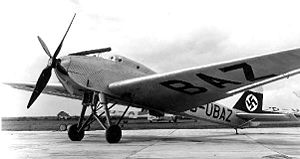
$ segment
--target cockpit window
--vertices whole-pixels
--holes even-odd
[[[110,59],[115,62],[122,62],[123,61],[121,57],[113,56],[111,56]]]

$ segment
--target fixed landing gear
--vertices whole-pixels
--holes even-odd
[[[75,141],[81,141],[83,139],[84,135],[84,130],[80,131],[78,131],[77,126],[77,124],[75,124],[71,126],[70,127],[68,131],[68,135],[70,139],[70,140]]]
[[[107,142],[112,143],[118,143],[120,140],[122,136],[122,131],[119,125],[111,125],[106,131],[105,133]]]
[[[101,93],[100,94],[93,92],[94,93],[89,92],[84,94],[84,98],[82,104],[83,105],[80,117],[78,124],[75,124],[70,127],[68,131],[68,135],[71,141],[80,141],[82,140],[84,136],[84,132],[87,127],[90,127],[90,124],[96,121],[105,129],[105,133],[106,141],[109,143],[118,143],[121,139],[122,135],[122,131],[119,125],[119,124],[130,107],[128,105],[126,109],[120,118],[117,122],[113,124],[111,120],[109,110],[117,104],[118,103],[115,103],[108,107],[105,95]],[[91,108],[91,113],[89,117],[84,122],[84,117],[86,110],[89,105]],[[103,108],[104,112],[102,112],[98,116],[97,111],[102,108]],[[102,118],[100,117],[105,114],[106,120],[106,124]]]
[[[239,129],[235,128],[235,132],[237,136],[239,133],[238,134],[238,130]]]

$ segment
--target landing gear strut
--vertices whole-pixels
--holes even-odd
[[[96,121],[105,129],[105,133],[106,139],[108,143],[118,143],[120,140],[122,136],[122,131],[119,125],[119,124],[128,110],[129,106],[127,106],[126,110],[125,110],[117,123],[113,124],[111,120],[109,110],[117,104],[118,103],[114,103],[109,107],[108,108],[106,99],[105,94],[101,93],[90,92],[84,94],[84,98],[82,104],[83,105],[80,117],[78,124],[74,124],[69,128],[68,133],[69,138],[73,141],[81,141],[84,136],[84,134],[85,128],[91,126],[89,125],[95,121]],[[86,110],[89,105],[91,108],[91,113],[89,117],[84,122],[84,117]],[[104,112],[102,112],[98,116],[97,111],[102,108],[103,108]],[[105,114],[106,120],[106,124],[101,117],[101,116]]]
[[[238,130],[239,129],[235,128],[235,132],[237,136],[239,133],[238,134]]]

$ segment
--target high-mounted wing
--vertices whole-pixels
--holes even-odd
[[[77,99],[81,99],[81,97],[80,96],[72,95],[59,83],[55,84],[48,84],[45,88],[42,93],[48,94],[50,95],[54,95],[68,98]],[[33,91],[35,87],[35,83],[4,83],[8,85],[9,85],[14,88],[28,91],[32,92]]]
[[[112,92],[121,96],[126,96],[131,98],[133,103],[137,103],[143,105],[156,109],[168,112],[179,112],[190,109],[194,107],[212,102],[261,85],[294,75],[299,73],[300,63],[300,49],[296,49],[287,51],[248,58],[206,66],[198,67],[167,73],[153,75],[116,82],[110,84],[109,88]]]

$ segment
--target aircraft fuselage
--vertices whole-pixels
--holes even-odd
[[[227,125],[230,127],[232,127],[236,128],[246,122],[246,121],[236,116],[236,111],[233,109],[227,107],[220,104],[214,103],[210,103],[208,104],[199,106],[189,110],[185,111],[182,115],[189,116],[197,119],[204,120],[216,123]]]
[[[87,88],[110,95],[114,95],[108,88],[108,84],[114,82],[143,76],[148,75],[156,73],[143,65],[121,56],[112,56],[107,59],[101,57],[87,56],[66,56],[61,58],[61,64],[68,73],[68,75],[64,75],[56,69],[55,71],[57,76],[59,80],[68,91],[72,94],[82,95],[83,92],[81,91],[79,85],[83,88]]]

